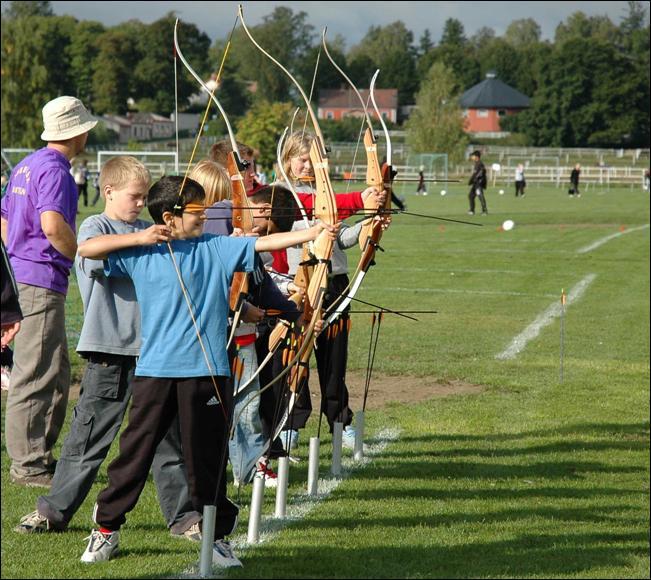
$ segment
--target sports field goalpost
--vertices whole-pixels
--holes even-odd
[[[122,155],[135,157],[140,159],[150,172],[153,178],[157,179],[165,175],[171,174],[178,175],[179,171],[178,154],[176,151],[168,152],[137,150],[136,151],[130,150],[119,151],[113,150],[97,150],[97,173],[101,171],[102,166],[109,158]]]

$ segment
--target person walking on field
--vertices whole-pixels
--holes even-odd
[[[81,164],[75,168],[74,173],[74,178],[78,188],[79,196],[81,199],[83,196],[84,207],[88,207],[88,189],[89,171],[87,166],[88,162],[85,159]]]
[[[23,313],[22,330],[16,337],[12,385],[6,403],[5,441],[10,461],[11,482],[31,487],[49,487],[56,464],[53,449],[65,419],[70,381],[70,367],[65,327],[65,304],[69,275],[77,249],[75,230],[78,198],[77,186],[71,172],[70,160],[83,151],[90,131],[97,123],[78,98],[63,95],[47,103],[42,110],[44,129],[41,137],[48,145],[27,156],[14,168],[1,206],[2,234],[18,285],[20,305]]]
[[[581,170],[581,166],[577,163],[571,173],[570,178],[571,187],[568,191],[568,195],[572,196],[576,195],[577,197],[581,196],[579,188],[579,181]]]
[[[515,197],[524,197],[526,184],[524,173],[524,168],[523,164],[518,164],[515,171]]]
[[[478,196],[482,207],[482,215],[488,215],[487,206],[485,198],[485,192],[487,185],[486,169],[481,159],[481,151],[475,150],[471,155],[471,159],[474,163],[473,168],[473,172],[468,183],[471,187],[468,195],[469,201],[469,215],[474,215],[475,211],[475,201]]]

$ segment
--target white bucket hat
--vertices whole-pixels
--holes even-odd
[[[40,138],[45,141],[61,141],[73,138],[89,131],[94,128],[98,121],[87,110],[79,99],[69,96],[61,96],[47,103],[42,110],[44,130]]]

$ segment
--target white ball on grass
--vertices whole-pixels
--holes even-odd
[[[447,192],[446,190],[441,190],[440,194],[441,196],[445,196]]]
[[[502,189],[500,189],[499,192],[500,195],[503,195],[504,194],[504,190]]]
[[[514,225],[515,225],[513,221],[511,220],[505,220],[502,225],[502,229],[506,231],[513,229]]]

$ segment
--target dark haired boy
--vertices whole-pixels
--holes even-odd
[[[141,311],[142,344],[133,384],[132,405],[127,426],[120,438],[120,454],[108,469],[108,487],[99,494],[93,516],[100,529],[92,531],[82,562],[106,561],[117,552],[120,528],[125,522],[127,513],[135,506],[146,481],[156,447],[178,414],[191,497],[195,510],[202,512],[204,505],[216,505],[218,517],[215,527],[213,563],[223,567],[241,566],[225,537],[234,530],[239,509],[226,498],[226,483],[223,474],[229,425],[232,390],[227,384],[230,370],[226,348],[229,291],[234,271],[250,271],[254,268],[255,252],[272,250],[313,239],[327,227],[325,234],[334,237],[336,229],[319,224],[307,231],[256,238],[216,236],[202,233],[205,220],[204,189],[192,179],[168,175],[155,183],[149,191],[148,202],[150,213],[155,222],[162,225],[161,237],[167,242],[129,248],[123,237],[115,236],[94,239],[84,247],[85,257],[105,258],[105,275],[128,277],[133,281]]]

